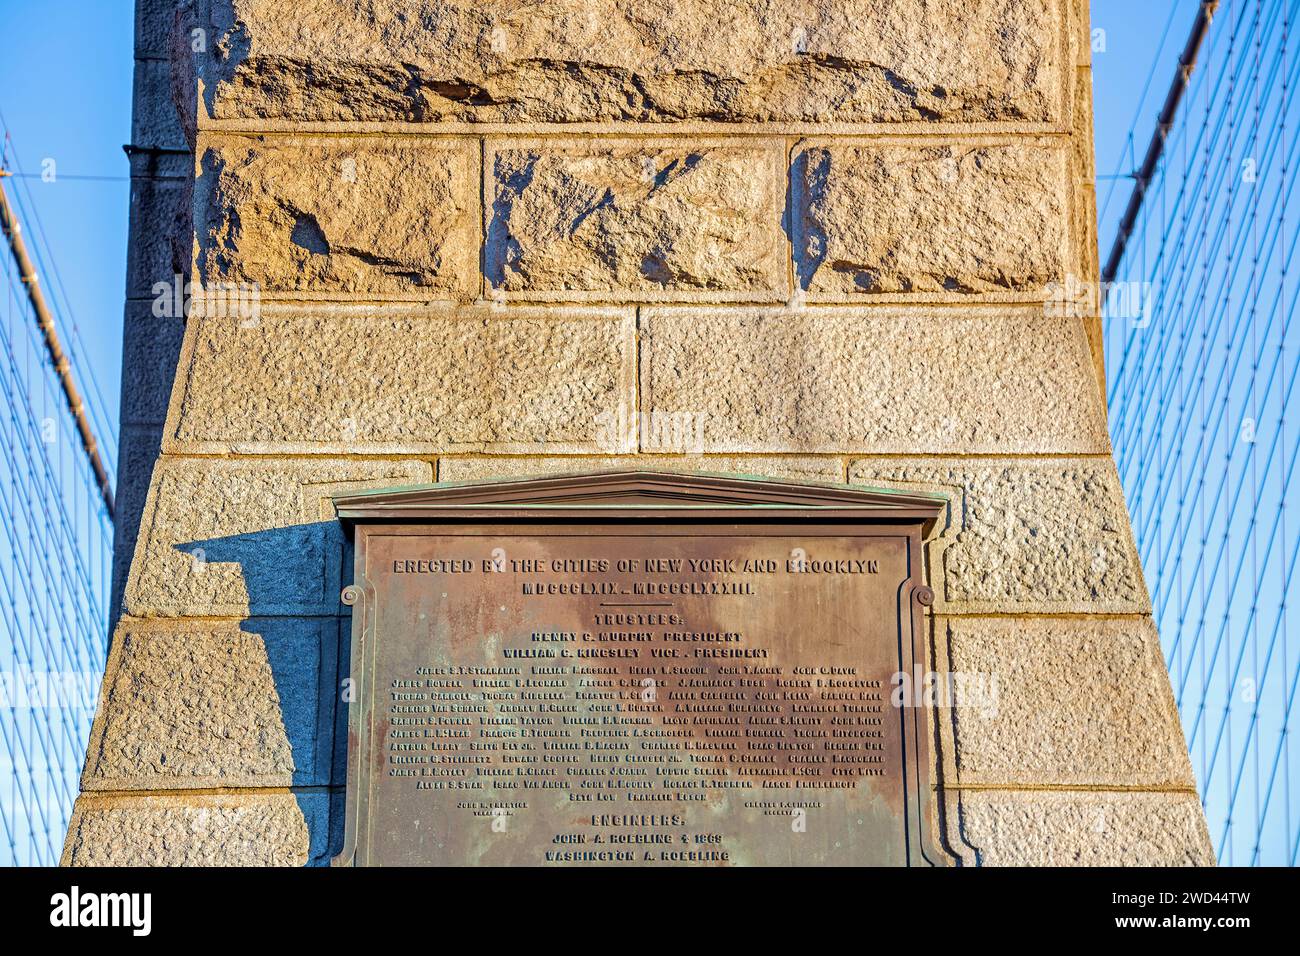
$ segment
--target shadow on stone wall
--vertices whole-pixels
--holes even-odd
[[[282,731],[291,756],[292,790],[308,830],[307,866],[325,865],[342,849],[348,706],[342,685],[349,672],[351,617],[338,595],[351,578],[351,547],[336,522],[328,521],[183,543],[175,548],[189,555],[200,555],[194,573],[203,573],[205,564],[239,565],[248,595],[248,616],[238,623],[239,630],[261,640],[273,687],[248,687],[250,709],[262,704],[257,695],[276,695]],[[291,568],[301,554],[304,536],[324,541],[339,560],[326,560],[326,578],[318,594],[287,594],[302,577]],[[260,750],[282,746],[272,732],[249,743]],[[301,605],[301,615],[285,616],[287,606]]]

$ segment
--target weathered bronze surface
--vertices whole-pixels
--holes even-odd
[[[922,580],[920,536],[943,502],[927,497],[742,479],[627,473],[467,486],[442,486],[336,499],[340,516],[355,527],[355,582],[344,598],[354,605],[346,845],[336,862],[369,865],[718,865],[919,864],[943,862],[932,845],[929,719],[923,708],[893,704],[896,676],[925,670],[920,621],[932,595]]]

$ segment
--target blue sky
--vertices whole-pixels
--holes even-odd
[[[117,419],[128,207],[128,163],[122,148],[130,139],[133,21],[133,0],[0,0],[0,111],[9,140],[6,157],[12,170],[18,163],[29,177],[6,181],[12,196],[34,208],[40,223],[25,222],[29,243],[43,254],[42,232],[56,264],[57,280],[41,276],[61,326],[74,324],[85,347],[80,375],[84,383],[88,363],[113,423]],[[55,181],[46,183],[40,176],[46,159],[54,159]],[[59,283],[66,292],[66,302],[58,293]],[[78,176],[114,177],[109,179],[82,179]],[[72,340],[70,327],[63,337]]]
[[[56,0],[47,4],[21,0],[0,0],[0,110],[10,139],[9,153],[30,176],[13,185],[39,214],[39,226],[56,262],[59,282],[67,294],[54,303],[61,322],[76,325],[111,420],[116,421],[120,376],[120,343],[128,205],[127,160],[121,148],[130,138],[133,19],[133,0]],[[1094,53],[1095,122],[1099,177],[1129,172],[1134,164],[1126,147],[1135,116],[1138,120],[1133,152],[1142,153],[1197,5],[1196,0],[1093,0],[1093,27],[1099,31]],[[1099,179],[1099,206],[1113,190],[1099,231],[1104,253],[1129,191],[1127,180]],[[44,182],[40,176],[45,159],[55,160],[56,181]]]
[[[1092,0],[1094,96],[1094,119],[1098,181],[1099,234],[1103,262],[1131,190],[1131,180],[1110,178],[1130,173],[1141,161],[1200,3],[1194,0]]]

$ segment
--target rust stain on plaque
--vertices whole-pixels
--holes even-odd
[[[892,702],[898,675],[925,667],[920,638],[921,605],[929,598],[919,567],[921,532],[943,503],[917,496],[694,476],[606,475],[487,485],[442,487],[341,499],[340,513],[357,524],[352,675],[361,693],[350,713],[347,846],[338,861],[368,864],[577,865],[911,864],[944,862],[933,848],[927,714]]]

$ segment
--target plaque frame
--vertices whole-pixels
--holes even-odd
[[[925,610],[933,604],[934,592],[926,582],[924,542],[950,503],[944,494],[800,482],[752,476],[656,471],[610,471],[552,477],[440,483],[344,494],[333,497],[336,514],[353,546],[353,581],[343,589],[342,602],[352,608],[350,672],[357,695],[348,706],[344,843],[331,866],[371,865],[365,833],[369,814],[369,789],[361,771],[369,759],[369,736],[375,696],[370,687],[375,638],[376,590],[364,577],[368,533],[428,535],[436,529],[480,527],[485,535],[526,528],[531,533],[575,535],[621,533],[650,536],[672,530],[720,527],[727,536],[791,534],[863,536],[873,528],[890,537],[906,537],[909,575],[898,597],[900,670],[912,675],[927,670]],[[937,803],[936,724],[929,706],[912,706],[902,710],[904,828],[908,865],[948,865],[956,858],[943,850],[934,810]]]

